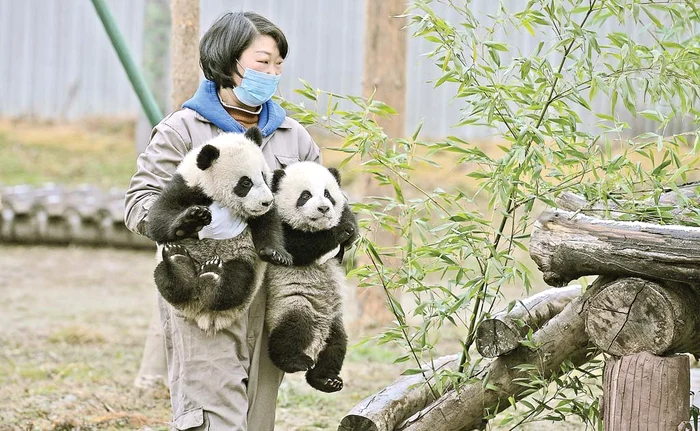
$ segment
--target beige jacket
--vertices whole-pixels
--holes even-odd
[[[215,125],[194,110],[185,108],[171,114],[160,122],[153,130],[149,144],[137,161],[137,171],[131,180],[125,199],[125,222],[130,231],[146,236],[145,223],[149,208],[173,175],[178,165],[187,152],[223,132]],[[287,117],[275,132],[263,139],[262,150],[271,169],[278,169],[297,161],[313,161],[320,162],[320,150],[306,130],[296,121]]]

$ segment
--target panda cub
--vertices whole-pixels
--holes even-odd
[[[246,311],[262,281],[264,263],[259,259],[278,264],[288,265],[292,263],[291,255],[284,250],[281,225],[273,209],[273,195],[268,183],[272,178],[272,174],[259,147],[263,141],[260,131],[253,126],[245,134],[225,133],[188,152],[178,167],[173,177],[150,209],[147,219],[147,234],[160,245],[157,255],[159,262],[154,273],[155,283],[164,299],[210,334],[230,325]],[[240,235],[224,239],[198,238],[198,232],[211,223],[213,205],[247,221],[247,226]]]
[[[347,339],[342,320],[341,296],[345,283],[345,273],[339,259],[328,257],[338,255],[357,238],[357,222],[340,187],[340,174],[335,168],[328,169],[315,162],[298,162],[274,172],[272,184],[276,208],[283,227],[285,248],[293,257],[293,267],[268,265],[265,276],[267,295],[266,324],[270,333],[269,344],[270,358],[277,367],[286,372],[306,371],[306,380],[313,387],[324,392],[334,392],[343,388],[343,382],[339,375],[346,353]]]

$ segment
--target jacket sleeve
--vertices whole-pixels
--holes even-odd
[[[150,141],[144,152],[140,154],[137,160],[137,171],[131,179],[125,198],[125,224],[131,232],[146,236],[146,220],[149,208],[162,191],[166,183],[172,178],[178,165],[191,146],[189,138],[185,138],[171,126],[162,122],[153,129]]]
[[[306,129],[301,126],[300,125],[301,131],[299,134],[299,139],[300,157],[301,161],[314,161],[312,162],[322,163],[321,158],[321,154],[320,149]]]

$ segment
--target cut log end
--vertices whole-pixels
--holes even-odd
[[[521,337],[518,332],[501,320],[493,319],[489,319],[482,322],[477,330],[476,337],[476,347],[480,354],[485,357],[496,357],[514,350],[519,345],[519,341]]]
[[[623,356],[645,351],[658,355],[674,353],[697,353],[700,342],[700,321],[697,317],[697,305],[700,301],[697,293],[690,287],[666,282],[662,284],[637,278],[622,278],[606,285],[590,299],[586,312],[586,330],[592,342],[600,349],[615,356]]]
[[[365,417],[356,415],[349,414],[343,418],[339,426],[338,431],[351,431],[360,430],[375,431],[379,431],[378,425],[371,420]]]

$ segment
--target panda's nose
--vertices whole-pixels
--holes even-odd
[[[319,206],[318,209],[322,214],[326,214],[329,210],[330,209],[329,206],[323,205],[324,206]]]
[[[261,202],[261,205],[265,207],[269,207],[272,203],[273,201],[271,200],[269,201],[265,201]]]

